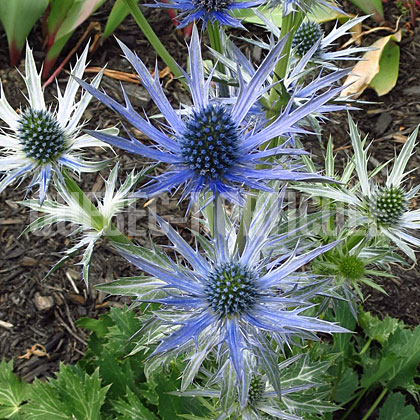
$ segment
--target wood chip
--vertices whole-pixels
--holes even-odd
[[[7,328],[5,329],[10,329],[14,327],[14,325],[8,322],[2,321],[0,319],[0,327]]]
[[[38,292],[36,292],[34,296],[34,303],[37,310],[41,312],[45,312],[49,310],[54,307],[55,303],[54,298],[51,296],[43,296]]]

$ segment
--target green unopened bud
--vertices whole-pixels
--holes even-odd
[[[407,209],[405,196],[402,190],[397,187],[393,187],[389,188],[383,188],[372,201],[370,205],[370,211],[372,215],[376,220],[378,224],[387,226],[396,224]]]
[[[349,255],[342,257],[338,265],[338,270],[341,275],[346,278],[350,280],[358,280],[364,276],[365,270],[365,264],[361,259],[356,256]]]
[[[292,43],[292,47],[297,55],[302,58],[323,35],[320,25],[316,22],[308,21],[301,24],[294,37]],[[319,48],[314,55],[315,55],[319,52]]]

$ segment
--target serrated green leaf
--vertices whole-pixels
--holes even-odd
[[[364,388],[368,388],[374,384],[383,380],[388,372],[393,372],[393,370],[399,361],[399,357],[393,354],[383,355],[380,359],[371,359],[366,356],[362,357],[362,361],[364,370],[363,375],[361,381],[361,386]]]
[[[406,406],[406,400],[405,396],[398,392],[399,393],[391,393],[387,398],[385,402],[379,411],[379,415],[378,420],[419,420],[419,416],[416,412],[414,407],[411,405]]]
[[[382,320],[368,312],[361,312],[359,316],[359,323],[367,337],[377,341],[382,345],[386,343],[391,335],[394,334],[397,329],[403,327],[403,323],[397,319],[392,318],[388,315]]]
[[[131,390],[127,388],[125,399],[121,398],[113,402],[112,408],[119,414],[118,419],[121,420],[159,420],[157,416],[145,406],[137,396]]]
[[[104,349],[99,360],[98,361],[101,377],[106,384],[110,384],[109,396],[115,399],[123,397],[128,389],[135,391],[136,387],[133,369],[128,358],[118,364],[114,353],[110,353],[107,349]]]
[[[74,366],[67,366],[61,363],[60,370],[57,374],[57,379],[52,379],[45,384],[37,380],[31,388],[30,401],[25,408],[25,413],[29,414],[31,419],[56,420],[64,419],[81,420],[101,420],[101,415],[100,411],[105,399],[109,386],[102,387],[98,367],[91,376]]]
[[[63,400],[71,408],[73,417],[74,416],[79,420],[89,419],[92,420],[101,420],[100,410],[109,387],[101,387],[101,380],[99,376],[99,369],[96,369],[91,376],[80,370],[79,372],[70,366],[61,365],[59,373],[57,375],[57,380],[56,384],[60,389]]]
[[[177,391],[180,387],[180,371],[172,365],[173,369],[171,371],[161,372],[153,376],[156,383],[156,391],[159,397],[158,407],[158,411],[163,420],[177,420],[182,418],[181,415],[186,414],[192,414],[205,417],[207,410],[202,406],[197,398],[175,396],[167,393],[170,392]]]
[[[13,373],[13,360],[7,362],[3,358],[0,364],[0,414],[2,418],[12,419],[16,419],[21,411],[21,407],[26,398],[28,393],[27,390],[28,385],[25,383]]]
[[[109,328],[112,324],[109,317],[110,316],[102,315],[100,319],[96,319],[88,318],[84,317],[77,320],[77,325],[82,328],[89,330],[95,333],[100,338],[105,336],[109,332]],[[108,322],[105,320],[108,319]]]
[[[345,403],[351,398],[358,387],[359,383],[358,374],[351,368],[347,367],[342,373],[340,380],[338,383],[335,391],[334,400],[339,403]]]
[[[36,378],[30,389],[30,401],[24,408],[24,412],[28,419],[35,420],[72,420],[71,411],[69,407],[64,402],[60,400],[60,395],[57,389],[51,385],[51,382],[43,383]]]
[[[393,354],[398,356],[399,360],[386,374],[382,381],[391,390],[397,387],[404,387],[410,385],[413,381],[414,377],[418,374],[418,366],[420,363],[420,324],[412,331],[408,329],[399,329],[390,338],[387,345],[383,350],[383,354]]]

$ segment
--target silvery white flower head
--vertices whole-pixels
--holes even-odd
[[[206,386],[194,386],[184,392],[171,392],[171,394],[183,397],[204,397],[210,399],[219,410],[215,409],[211,416],[216,420],[224,420],[230,418],[238,420],[280,419],[291,420],[301,420],[305,418],[310,418],[314,415],[335,411],[337,407],[327,399],[324,387],[329,378],[327,372],[333,361],[327,361],[317,362],[311,361],[309,355],[298,354],[282,360],[276,368],[280,373],[276,389],[269,381],[267,375],[255,370],[246,381],[245,399],[242,405],[240,391],[232,383],[232,373],[230,365],[226,364],[222,374],[214,375],[206,369],[201,374]]]
[[[156,215],[158,223],[186,264],[178,263],[140,247],[117,247],[118,251],[130,262],[149,275],[117,280],[97,287],[101,290],[113,294],[136,296],[139,302],[154,302],[162,304],[141,335],[145,348],[156,346],[151,360],[164,360],[181,353],[188,362],[183,372],[181,391],[189,386],[203,363],[211,353],[219,360],[227,360],[233,367],[232,373],[241,389],[247,372],[247,354],[266,360],[277,360],[277,356],[269,342],[273,339],[280,350],[304,339],[317,339],[317,332],[332,333],[348,331],[335,324],[309,316],[305,311],[314,305],[308,302],[314,296],[329,290],[329,279],[322,278],[307,283],[308,276],[297,271],[314,258],[333,248],[337,243],[325,245],[299,255],[297,250],[281,255],[267,255],[267,247],[283,240],[291,234],[274,236],[270,235],[278,224],[281,213],[279,200],[268,198],[258,209],[249,230],[243,252],[238,252],[236,230],[232,226],[219,205],[215,211],[215,239],[199,238],[206,252],[202,253],[191,247],[165,220]],[[270,377],[274,382],[278,372],[274,366],[267,362],[264,366],[265,371],[272,369],[274,373]],[[154,289],[155,297],[150,294]],[[137,348],[143,345],[139,341]]]
[[[372,50],[372,47],[355,47],[345,48],[334,51],[333,49],[335,41],[342,36],[349,35],[349,31],[355,26],[365,20],[369,16],[362,16],[350,19],[342,25],[335,24],[334,28],[326,35],[321,28],[320,24],[309,19],[304,21],[296,32],[292,42],[292,46],[296,61],[300,61],[311,49],[315,44],[315,50],[310,59],[312,63],[321,65],[333,69],[337,69],[336,61],[341,61],[358,60],[357,54]],[[279,29],[275,26],[276,36],[280,37]]]
[[[41,205],[38,200],[25,200],[20,203],[44,215],[33,222],[25,229],[25,233],[61,222],[67,222],[76,227],[71,234],[84,233],[79,242],[65,252],[65,256],[51,269],[50,273],[71,256],[85,247],[80,264],[83,268],[82,272],[84,281],[88,286],[90,264],[95,244],[100,238],[109,233],[112,228],[112,221],[115,216],[137,200],[131,196],[133,188],[143,174],[143,172],[136,174],[132,171],[121,186],[117,188],[119,164],[117,163],[110,173],[108,178],[105,182],[105,192],[102,198],[97,198],[97,207],[96,209],[85,195],[80,196],[79,192],[69,184],[75,182],[68,177],[63,178],[56,176],[53,181],[57,191],[64,203],[57,202],[47,199]]]
[[[68,82],[63,96],[57,86],[57,104],[55,108],[45,104],[44,93],[41,84],[41,73],[37,72],[31,48],[27,45],[25,65],[25,75],[22,75],[27,88],[27,94],[28,106],[17,112],[12,108],[6,99],[2,84],[0,94],[0,118],[8,125],[0,129],[0,174],[5,174],[0,181],[0,193],[13,182],[32,174],[32,179],[28,187],[27,192],[35,185],[39,184],[39,196],[40,204],[44,201],[50,180],[53,173],[60,174],[61,168],[66,167],[77,172],[95,172],[106,166],[107,162],[94,162],[83,159],[79,154],[82,148],[97,146],[105,146],[105,144],[87,134],[80,133],[82,127],[81,118],[92,97],[88,92],[84,92],[78,102],[75,98],[80,85],[71,77]],[[74,76],[82,77],[85,69],[88,50],[88,44],[72,70]],[[103,74],[98,74],[93,80],[91,85],[97,87]],[[117,129],[109,129],[105,131],[116,133]]]
[[[380,165],[369,173],[367,167],[369,159],[369,146],[366,147],[366,138],[362,140],[354,122],[349,115],[350,136],[354,152],[354,161],[347,166],[345,179],[349,180],[354,168],[357,175],[357,182],[355,186],[347,188],[342,186],[330,187],[329,185],[313,186],[299,185],[298,189],[309,194],[314,197],[324,197],[348,205],[349,212],[348,217],[348,226],[355,228],[365,230],[370,238],[380,239],[390,241],[414,261],[416,261],[413,247],[420,247],[420,239],[413,235],[413,231],[420,230],[420,209],[410,210],[410,203],[420,189],[420,184],[407,191],[404,186],[404,182],[411,171],[405,171],[408,162],[413,153],[419,130],[418,126],[408,138],[401,151],[394,161],[393,166],[383,185],[375,183],[373,179],[389,162]]]
[[[336,63],[339,61],[360,60],[357,54],[372,50],[372,47],[352,47],[336,50],[335,45],[335,41],[343,36],[350,35],[351,29],[365,20],[369,16],[362,16],[350,19],[342,25],[335,24],[334,28],[327,34],[322,30],[320,24],[315,21],[308,19],[304,20],[296,32],[292,41],[293,54],[289,64],[289,70],[290,76],[285,76],[290,80],[293,73],[296,79],[296,73],[295,68],[300,68],[301,73],[310,64],[317,64],[335,71],[339,69]],[[281,32],[278,26],[271,20],[257,10],[255,13],[262,21],[265,29],[273,35],[278,40],[281,36]],[[268,50],[272,48],[273,41],[270,39],[270,43],[243,38],[248,42],[258,46],[263,49]],[[285,85],[288,84],[286,79]]]

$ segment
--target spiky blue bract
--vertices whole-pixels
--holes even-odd
[[[161,131],[135,111],[125,93],[125,105],[120,104],[104,93],[81,81],[82,86],[103,103],[118,113],[137,129],[153,140],[154,144],[145,145],[130,135],[126,138],[90,131],[89,134],[109,144],[146,157],[170,165],[166,172],[152,179],[151,183],[136,193],[138,197],[149,198],[166,191],[175,190],[184,185],[183,198],[188,195],[194,202],[200,192],[211,191],[241,205],[244,203],[244,188],[269,191],[268,180],[296,181],[300,180],[329,181],[316,174],[298,172],[291,162],[290,156],[304,154],[304,150],[288,148],[288,140],[282,146],[262,150],[261,146],[280,136],[288,137],[294,133],[305,133],[297,124],[310,113],[324,113],[324,104],[337,95],[341,88],[329,88],[321,93],[314,93],[311,99],[300,106],[296,106],[293,96],[278,118],[269,122],[247,118],[250,110],[269,88],[267,78],[273,70],[285,44],[286,38],[276,44],[250,79],[246,83],[239,72],[238,76],[239,86],[238,95],[227,102],[211,98],[210,91],[211,77],[205,79],[198,30],[194,27],[189,48],[189,74],[183,72],[192,96],[193,104],[187,111],[187,115],[183,116],[172,108],[162,89],[157,70],[153,78],[143,62],[120,41],[121,47],[127,60],[133,65],[140,79],[167,122]],[[281,162],[271,159],[269,164],[266,158],[285,156],[288,160]],[[311,84],[312,92],[317,92],[316,80]]]
[[[309,299],[319,293],[324,292],[329,288],[327,279],[304,280],[305,274],[299,272],[299,278],[295,275],[298,270],[313,259],[334,247],[336,243],[329,244],[299,255],[297,250],[288,255],[270,256],[267,248],[283,241],[290,234],[273,236],[269,234],[278,225],[281,214],[281,202],[269,195],[253,219],[243,253],[239,254],[235,245],[236,232],[227,224],[219,223],[216,239],[209,241],[206,254],[202,254],[188,245],[176,231],[160,217],[156,216],[158,223],[186,264],[166,263],[164,267],[145,257],[143,251],[117,246],[118,251],[130,262],[143,271],[156,278],[156,287],[160,294],[155,300],[135,293],[139,301],[150,301],[162,304],[160,309],[155,312],[156,317],[168,328],[158,337],[153,355],[158,358],[181,353],[188,362],[184,372],[182,388],[186,388],[192,380],[209,353],[214,351],[218,360],[228,359],[234,368],[240,387],[248,365],[245,361],[248,353],[260,359],[278,360],[270,344],[273,339],[281,349],[304,338],[317,339],[316,332],[332,333],[348,331],[335,324],[306,315],[304,312],[312,306]],[[130,292],[134,288],[141,291],[142,280],[135,286],[135,280],[128,285],[123,279],[98,287],[102,290],[118,294]]]
[[[13,109],[5,97],[3,87],[0,82],[0,118],[7,126],[0,129],[0,193],[11,184],[29,175],[33,176],[26,191],[39,184],[39,200],[41,205],[45,198],[53,172],[60,176],[63,166],[77,172],[95,172],[107,166],[107,161],[97,162],[83,159],[81,153],[84,147],[107,146],[91,136],[81,133],[83,114],[92,97],[89,93],[83,92],[79,101],[75,101],[79,87],[74,79],[70,79],[63,95],[58,88],[57,106],[46,106],[44,98],[44,94],[41,84],[41,77],[37,70],[31,49],[27,45],[25,65],[25,75],[22,75],[27,88],[29,105],[17,112]],[[85,69],[88,50],[87,45],[73,70],[75,76],[82,77]],[[92,86],[97,87],[102,76],[100,72],[92,82]],[[104,132],[118,134],[118,129],[108,129]]]
[[[261,5],[265,0],[247,1],[221,0],[173,0],[169,3],[167,3],[156,1],[156,5],[147,5],[150,7],[155,7],[173,9],[178,10],[179,25],[181,28],[199,20],[203,21],[203,29],[205,28],[208,22],[217,22],[221,25],[235,27],[243,27],[240,20],[231,16],[230,11],[237,9],[247,9]]]

